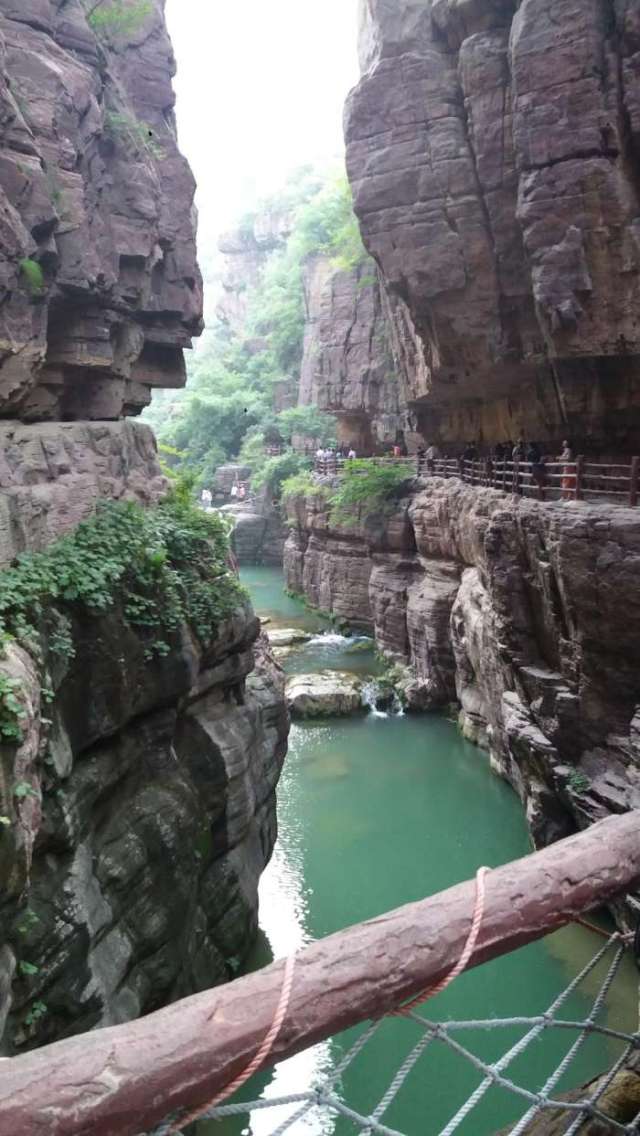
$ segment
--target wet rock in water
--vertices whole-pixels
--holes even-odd
[[[640,1107],[640,1075],[636,1069],[637,1061],[632,1061],[618,1073],[609,1087],[604,1090],[598,1102],[598,1109],[619,1124],[627,1124],[634,1120]],[[548,1112],[536,1118],[523,1130],[523,1136],[560,1136],[567,1132],[576,1115],[574,1111]],[[594,1117],[585,1121],[580,1128],[581,1136],[606,1136],[615,1130],[604,1121]],[[574,1103],[591,1097],[598,1083],[597,1079],[583,1088],[571,1091],[559,1099],[569,1103]],[[503,1129],[497,1136],[509,1136],[513,1129]]]
[[[363,711],[362,682],[352,675],[340,672],[329,672],[294,676],[288,680],[286,691],[287,702],[293,718],[319,718],[337,716],[349,716]]]
[[[310,634],[295,628],[285,628],[283,629],[275,629],[267,631],[267,635],[270,645],[274,648],[282,648],[289,647],[306,643],[310,641],[312,637]]]

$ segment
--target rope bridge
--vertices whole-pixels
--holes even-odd
[[[399,1011],[418,1026],[421,1034],[374,1109],[366,1115],[349,1106],[340,1088],[345,1073],[355,1064],[369,1042],[384,1028],[387,1018],[371,1023],[346,1054],[331,1075],[305,1092],[214,1106],[197,1114],[200,1120],[221,1121],[231,1117],[249,1116],[256,1111],[289,1108],[289,1115],[269,1128],[270,1136],[299,1133],[306,1120],[312,1118],[324,1133],[335,1118],[342,1117],[365,1136],[378,1132],[382,1136],[410,1136],[383,1123],[386,1114],[411,1076],[429,1077],[428,1057],[432,1048],[442,1045],[469,1063],[478,1075],[479,1085],[444,1127],[432,1128],[418,1115],[413,1132],[428,1136],[454,1136],[493,1087],[515,1095],[523,1112],[520,1119],[510,1131],[511,1136],[523,1136],[530,1124],[544,1113],[559,1113],[565,1117],[565,1136],[576,1136],[586,1121],[599,1120],[606,1125],[606,1132],[640,1133],[640,1109],[631,1123],[620,1123],[602,1110],[600,1101],[640,1047],[640,1033],[630,1034],[608,1028],[598,1021],[628,945],[623,936],[613,934],[567,987],[543,1013],[534,1017],[435,1022],[416,1009]],[[598,1033],[619,1043],[623,1049],[613,1067],[575,1102],[554,1097],[554,1090],[575,1063],[588,1038]],[[567,1052],[557,1068],[536,1093],[524,1087],[509,1076],[510,1066],[551,1030],[560,1031],[567,1037]],[[523,1037],[490,1065],[457,1039],[459,1034],[474,1031],[504,1032],[515,1029],[523,1031]],[[588,1017],[577,1023],[562,1013],[569,999],[605,960],[607,969]],[[176,1136],[183,1131],[183,1124],[168,1123],[157,1129],[153,1136]]]
[[[517,1098],[520,1115],[511,1136],[523,1136],[537,1117],[561,1110],[568,1117],[559,1130],[572,1136],[594,1119],[600,1132],[640,1133],[640,1115],[610,1118],[604,1106],[618,1076],[638,1055],[640,1035],[602,1024],[601,1015],[628,945],[628,935],[614,934],[543,1013],[505,1019],[437,1021],[424,1010],[425,1000],[436,996],[464,970],[501,957],[568,924],[613,898],[623,898],[640,883],[640,826],[636,812],[603,820],[584,832],[509,865],[479,873],[477,878],[304,947],[297,955],[215,989],[190,997],[138,1020],[58,1042],[0,1064],[0,1135],[59,1136],[176,1136],[197,1118],[221,1119],[286,1107],[288,1114],[276,1113],[269,1135],[309,1133],[308,1119],[325,1121],[319,1131],[330,1132],[336,1122],[366,1136],[447,1136],[458,1131],[486,1136],[494,1129],[477,1127],[476,1114],[488,1093],[496,1088]],[[387,1114],[407,1083],[428,1079],[431,1059],[443,1048],[472,1069],[477,1082],[469,1097],[443,1126],[418,1113],[402,1133],[390,1126]],[[265,1070],[365,1022],[365,1029],[334,1070],[308,1090],[277,1098],[229,1103],[229,1097],[257,1069]],[[344,1076],[356,1069],[362,1054],[399,1016],[419,1034],[375,1106],[364,1109],[344,1099]],[[621,1050],[612,1069],[581,1098],[562,1101],[559,1084],[592,1036],[604,1037]],[[517,1075],[517,1059],[550,1034],[567,1038],[567,1049],[555,1070],[536,1091],[524,1086]],[[516,1029],[520,1035],[497,1060],[488,1061],[476,1053],[464,1035],[477,1032],[505,1038]],[[606,963],[606,972],[588,1015],[577,1020],[570,999]]]

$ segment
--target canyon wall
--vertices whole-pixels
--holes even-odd
[[[94,24],[81,0],[2,0],[0,7],[0,118],[3,124],[0,164],[3,263],[0,286],[0,415],[24,420],[112,419],[139,411],[149,400],[151,387],[182,386],[185,376],[183,350],[201,330],[202,288],[196,261],[193,202],[195,186],[189,167],[176,147],[171,79],[175,65],[164,21],[162,0],[154,0],[150,14],[137,25]]]
[[[512,783],[524,801],[535,843],[546,844],[608,813],[640,807],[640,589],[640,510],[581,505],[543,504],[436,478],[407,486],[407,493],[370,516],[363,510],[350,525],[332,525],[324,493],[294,499],[289,506],[291,532],[285,553],[286,584],[313,604],[375,634],[378,647],[391,659],[410,666],[406,695],[411,709],[425,711],[458,706],[463,733],[488,749],[495,768]]]
[[[221,281],[223,292],[217,308],[217,315],[233,333],[242,337],[245,332],[245,324],[248,313],[248,302],[252,291],[260,282],[271,255],[285,247],[292,228],[292,214],[286,210],[280,211],[268,211],[247,217],[245,223],[221,236],[218,242],[219,251],[223,254],[224,267]]]
[[[84,565],[59,538],[76,534],[80,522],[110,515],[113,525],[135,526],[144,514],[126,508],[127,501],[155,509],[167,492],[150,428],[127,419],[149,403],[151,389],[184,385],[184,349],[202,329],[202,286],[196,261],[194,180],[175,138],[172,52],[164,20],[164,0],[123,7],[72,0],[0,0],[0,567],[7,569],[20,553],[67,551],[53,586],[56,600],[39,607],[37,590],[46,574],[39,558],[22,563],[22,584],[7,570],[0,575],[0,1051],[7,1055],[85,1029],[124,1020],[235,975],[256,936],[258,878],[271,853],[276,833],[275,789],[286,749],[288,724],[281,673],[272,661],[249,603],[239,598],[234,613],[187,618],[184,598],[166,641],[150,644],[144,611],[153,609],[154,595],[132,597],[122,572],[114,596],[97,590],[92,603],[79,602],[72,575]],[[13,638],[4,633],[16,586],[31,594],[33,624]],[[232,587],[224,556],[192,587],[203,602],[211,587]],[[149,547],[147,568],[161,570],[164,552]],[[99,548],[105,561],[112,555],[103,535]],[[85,552],[93,538],[85,528]]]
[[[283,677],[262,640],[255,646],[260,626],[248,604],[222,623],[205,651],[187,623],[177,629],[167,655],[149,661],[143,638],[124,617],[120,605],[101,616],[73,614],[73,653],[53,664],[51,706],[32,658],[17,645],[7,648],[1,675],[17,682],[24,711],[21,744],[0,746],[0,808],[2,815],[0,986],[0,1051],[10,1054],[94,1027],[121,1022],[233,977],[244,961],[257,933],[257,882],[274,846],[277,828],[275,791],[286,749],[288,726]]]
[[[470,436],[490,443],[519,434],[557,441],[568,434],[578,449],[636,452],[640,412],[640,250],[640,22],[634,0],[520,0],[398,0],[361,0],[361,80],[349,98],[346,113],[347,164],[364,243],[379,266],[388,294],[401,302],[421,347],[423,364],[410,375],[409,408],[417,415],[423,435],[454,446]]]
[[[360,455],[386,451],[398,440],[415,441],[416,421],[408,407],[408,374],[414,371],[414,358],[406,354],[406,342],[401,337],[401,323],[396,317],[397,304],[386,293],[381,284],[375,263],[370,260],[350,268],[338,267],[329,256],[315,256],[306,263],[304,275],[306,315],[304,345],[297,405],[313,405],[336,416],[340,441],[353,446]]]

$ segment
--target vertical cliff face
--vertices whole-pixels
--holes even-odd
[[[110,5],[97,5],[94,15],[78,0],[62,5],[55,0],[1,1],[0,15],[0,114],[4,128],[0,164],[0,206],[3,215],[0,335],[0,414],[24,419],[114,419],[135,412],[148,402],[150,386],[181,386],[184,380],[183,349],[201,329],[202,292],[196,260],[193,215],[194,182],[188,166],[176,148],[172,84],[173,60],[164,22],[162,0],[155,0],[145,18],[123,26],[109,17]]]
[[[276,836],[275,788],[286,749],[288,725],[282,678],[259,634],[259,623],[228,568],[228,548],[217,526],[179,501],[162,503],[167,491],[150,428],[124,419],[147,404],[152,388],[182,386],[185,376],[183,351],[202,327],[202,287],[196,260],[193,177],[176,144],[171,81],[174,65],[161,0],[126,5],[80,0],[0,0],[0,570],[0,1052],[9,1054],[84,1029],[124,1020],[236,974],[252,943],[257,923],[257,885]]]
[[[224,256],[224,270],[222,278],[223,294],[217,309],[219,317],[235,335],[244,336],[248,311],[248,301],[253,290],[261,281],[270,256],[275,252],[284,248],[292,227],[292,216],[288,210],[280,212],[269,211],[248,217],[244,225],[221,236],[218,243],[219,250]]]
[[[381,287],[376,267],[372,261],[347,269],[337,267],[328,256],[318,256],[308,262],[305,269],[305,293],[306,315],[304,348],[298,399],[299,405],[313,405],[336,416],[341,441],[354,445],[358,453],[370,453],[394,443],[399,436],[410,438],[416,426],[407,405],[407,360],[403,355],[391,303]]]
[[[640,44],[636,4],[622,0],[574,0],[559,6],[550,0],[495,0],[483,5],[470,0],[403,0],[392,6],[381,0],[362,0],[361,81],[349,99],[346,115],[348,167],[365,244],[380,266],[388,290],[406,303],[427,367],[417,374],[409,397],[425,431],[451,441],[479,434],[489,441],[514,434],[522,427],[531,435],[554,439],[567,430],[577,442],[632,449],[640,419],[639,251],[638,61]]]

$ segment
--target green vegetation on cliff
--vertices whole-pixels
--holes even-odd
[[[378,511],[393,499],[400,487],[410,479],[411,475],[403,465],[380,465],[371,459],[361,459],[347,462],[337,488],[331,497],[331,523],[350,526]]]
[[[162,443],[183,452],[179,465],[196,473],[199,485],[210,485],[218,466],[236,458],[253,468],[255,489],[297,472],[303,466],[290,462],[282,478],[271,463],[273,446],[289,452],[296,439],[307,439],[326,446],[335,443],[335,419],[312,406],[275,410],[296,395],[303,352],[305,324],[304,266],[315,255],[331,256],[339,268],[353,269],[367,260],[352,207],[351,193],[345,176],[320,179],[305,169],[292,178],[280,195],[271,198],[241,220],[238,230],[250,244],[258,214],[290,215],[291,234],[268,258],[257,285],[243,296],[244,318],[242,330],[235,332],[220,318],[208,330],[205,342],[189,364],[189,381],[185,393],[157,395],[146,416]]]
[[[143,643],[147,659],[168,654],[181,624],[186,621],[204,648],[213,640],[221,620],[230,615],[246,594],[229,567],[227,530],[222,518],[201,512],[188,501],[188,494],[179,488],[165,501],[148,511],[133,503],[101,502],[95,515],[44,551],[20,556],[14,566],[0,572],[0,644],[14,638],[42,665],[53,655],[73,658],[73,620],[80,615],[100,616],[117,606]],[[0,685],[0,735],[19,741],[19,706],[15,682]]]
[[[114,38],[119,41],[126,40],[140,29],[153,11],[153,6],[151,0],[106,0],[85,0],[85,6],[88,12],[87,21],[91,27],[98,36]]]

